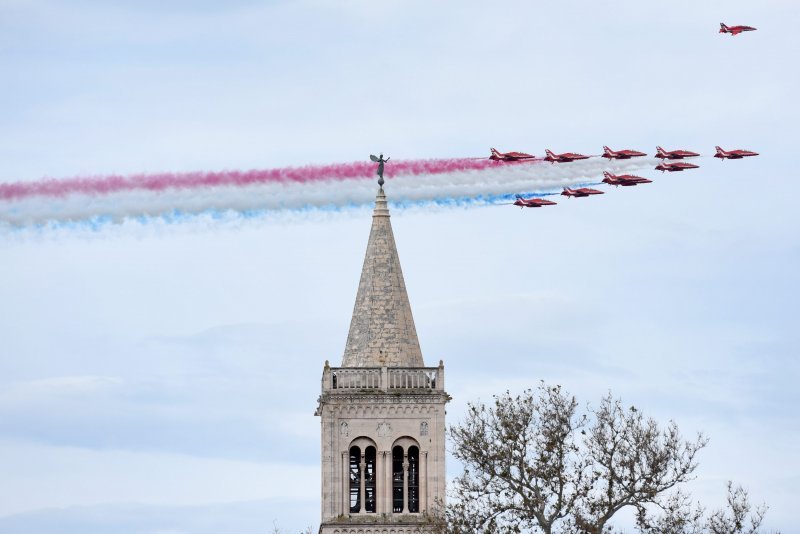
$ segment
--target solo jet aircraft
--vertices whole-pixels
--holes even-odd
[[[741,25],[733,26],[729,27],[723,23],[720,23],[720,28],[719,33],[728,33],[734,36],[747,31],[755,31],[756,28],[749,26]]]
[[[591,195],[595,195],[604,194],[604,192],[595,189],[587,188],[583,188],[573,189],[566,187],[564,187],[561,195],[569,197],[587,197]]]
[[[633,175],[614,175],[604,170],[604,179],[601,181],[609,185],[620,186],[635,186],[639,184],[652,183],[652,180]]]
[[[637,157],[646,156],[645,153],[633,150],[626,150],[612,151],[608,146],[603,146],[604,154],[603,152],[602,157],[610,159],[629,159],[633,157]]]
[[[516,201],[512,204],[524,208],[536,208],[548,205],[555,205],[558,203],[538,198],[534,198],[526,199],[520,195],[516,195]]]
[[[700,155],[697,153],[685,150],[680,150],[666,151],[661,147],[657,145],[655,157],[663,159],[681,159],[689,157],[695,157]]]
[[[671,172],[676,172],[694,168],[698,168],[700,166],[684,162],[670,162],[664,161],[656,166],[654,170],[661,170],[662,172],[666,171]]]
[[[758,153],[746,150],[737,150],[725,151],[720,147],[716,146],[716,151],[715,158],[719,158],[724,161],[724,159],[741,159],[747,157],[755,156],[759,155]]]
[[[502,153],[498,151],[494,148],[490,148],[491,154],[489,159],[497,161],[517,161],[524,160],[533,159],[536,157],[530,154],[519,152],[513,152]]]
[[[569,162],[577,160],[588,159],[590,156],[575,153],[571,153],[555,154],[548,149],[545,150],[546,156],[544,160],[552,163],[559,162]]]

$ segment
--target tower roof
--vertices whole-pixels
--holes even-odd
[[[342,363],[342,367],[424,367],[423,360],[392,230],[386,197],[381,186],[377,195],[369,239]]]

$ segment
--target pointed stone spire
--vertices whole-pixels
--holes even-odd
[[[424,367],[423,360],[395,243],[385,194],[381,186],[376,198],[373,220],[349,332],[341,367]]]

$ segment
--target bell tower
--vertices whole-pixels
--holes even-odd
[[[441,360],[437,367],[425,367],[395,244],[386,198],[382,186],[377,193],[370,234],[341,368],[324,365],[317,415],[321,417],[321,455],[322,477],[320,534],[354,534],[365,532],[376,534],[420,534],[429,532],[428,514],[436,501],[443,501],[445,496],[445,404],[451,399],[444,389],[444,367]]]

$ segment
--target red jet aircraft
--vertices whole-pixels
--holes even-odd
[[[720,147],[716,146],[716,151],[715,158],[719,158],[724,161],[724,159],[741,159],[745,157],[755,156],[759,155],[758,153],[746,150],[737,150],[725,151]]]
[[[728,33],[734,36],[743,32],[750,31],[755,31],[756,28],[749,26],[740,25],[728,27],[724,23],[720,23],[720,28],[719,33]]]
[[[601,181],[609,185],[620,186],[635,186],[639,184],[652,183],[652,180],[633,175],[614,175],[604,170],[604,179]]]
[[[534,159],[536,156],[525,153],[519,152],[512,152],[502,153],[498,151],[494,148],[490,148],[491,154],[489,159],[497,161],[518,161],[523,160]]]
[[[661,147],[657,145],[655,157],[663,159],[681,159],[689,157],[695,157],[700,155],[697,153],[685,150],[680,150],[666,151]]]
[[[610,159],[629,159],[633,157],[637,157],[646,156],[645,153],[633,150],[626,150],[612,151],[608,146],[603,146],[604,154],[603,152],[602,157]]]
[[[575,153],[571,153],[555,154],[548,149],[545,150],[546,156],[544,160],[552,163],[559,162],[569,162],[577,160],[588,159],[590,156]]]
[[[595,195],[604,194],[604,192],[595,189],[587,188],[583,188],[573,189],[566,187],[564,187],[561,195],[569,197],[587,197],[591,195]]]
[[[520,195],[516,195],[516,201],[512,204],[524,208],[536,208],[548,205],[555,205],[558,203],[538,198],[534,198],[526,199]]]
[[[682,171],[686,169],[699,168],[699,166],[690,163],[682,162],[668,162],[664,161],[656,166],[654,170],[658,170],[672,172]]]

